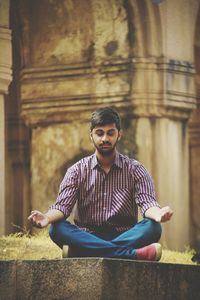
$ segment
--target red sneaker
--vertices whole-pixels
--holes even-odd
[[[136,249],[136,259],[139,260],[155,261],[159,261],[161,257],[162,253],[162,248],[160,244],[158,243],[154,243],[152,244],[151,244],[142,248]]]

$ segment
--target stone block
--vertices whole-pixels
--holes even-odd
[[[102,286],[102,299],[111,300],[125,300],[132,299],[143,300],[147,299],[160,300],[181,300],[179,299],[188,300],[190,299],[195,300],[200,299],[200,267],[191,265],[170,264],[153,262],[144,262],[124,260],[108,259],[104,259],[104,266]]]
[[[16,289],[16,262],[14,261],[0,261],[0,299],[3,300],[8,300],[15,299]]]
[[[148,299],[157,300],[200,300],[200,266],[190,265],[160,263],[156,262],[147,262],[117,259],[89,258],[69,258],[61,260],[49,260],[0,262],[0,299],[5,300],[9,299],[32,300],[53,299],[60,300],[64,299],[81,300],[130,300],[134,299],[139,300],[144,300]]]
[[[61,260],[56,260],[48,261],[50,260],[32,261],[22,261],[18,262],[17,283],[17,299],[32,299],[36,300],[49,299],[47,300],[56,299],[85,299],[100,299],[102,287],[102,259],[65,259]]]

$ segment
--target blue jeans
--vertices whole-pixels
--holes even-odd
[[[80,254],[76,256],[85,257],[102,257],[125,258],[134,258],[136,253],[136,249],[143,247],[152,243],[156,242],[160,239],[161,233],[161,224],[154,221],[146,218],[140,222],[135,225],[130,229],[120,234],[115,231],[106,229],[94,234],[90,233],[86,231],[82,230],[76,226],[65,220],[58,221],[54,223],[50,226],[49,234],[52,240],[61,248],[65,245],[67,245],[71,248],[76,252]]]

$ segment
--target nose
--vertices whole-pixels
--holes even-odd
[[[105,142],[107,142],[109,140],[107,134],[104,134],[102,137],[102,141]]]

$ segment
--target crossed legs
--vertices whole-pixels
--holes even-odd
[[[116,233],[111,235],[110,240],[105,240],[102,232],[101,237],[95,235],[80,229],[76,226],[65,220],[59,221],[51,225],[49,232],[51,238],[61,249],[65,245],[79,250],[80,256],[84,257],[88,256],[97,257],[105,257],[128,258],[135,258],[136,254],[136,249],[149,245],[156,242],[160,239],[161,233],[161,225],[153,220],[148,219],[144,219],[127,231],[123,233],[116,236]]]

